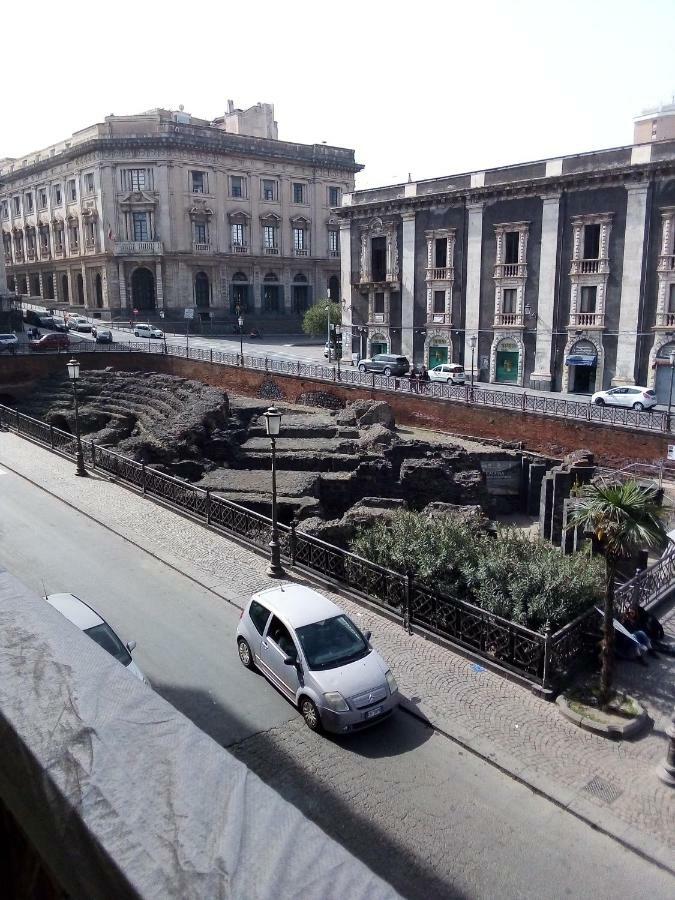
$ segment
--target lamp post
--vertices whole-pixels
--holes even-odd
[[[267,569],[267,576],[274,578],[284,577],[285,572],[280,563],[280,550],[277,525],[277,499],[276,476],[276,439],[280,434],[281,412],[273,406],[264,413],[267,434],[271,441],[272,465],[272,527],[270,545],[270,563]]]
[[[475,353],[477,342],[477,336],[473,334],[470,338],[471,356],[471,399],[473,402],[474,392],[474,381],[475,359]]]
[[[76,359],[72,358],[67,364],[68,374],[73,386],[73,390],[75,413],[76,439],[76,475],[82,477],[88,475],[85,469],[81,442],[79,420],[79,411],[77,389],[77,382],[79,378],[80,364]]]
[[[667,427],[670,432],[671,429],[671,414],[672,400],[673,386],[675,371],[675,350],[670,355],[670,365],[671,369],[670,384],[668,407]]]
[[[241,308],[238,304],[237,308],[238,322],[240,341],[240,357],[241,363],[243,366],[243,333],[244,321],[243,317],[241,313]]]
[[[325,310],[327,314],[327,349],[328,353],[327,358],[329,366],[331,362],[331,343],[330,320],[330,304],[325,305]]]

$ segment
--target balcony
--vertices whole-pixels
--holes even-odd
[[[31,261],[36,259],[36,251],[35,247],[28,247],[26,250],[26,256],[27,260]]]
[[[233,243],[231,246],[231,252],[235,254],[249,254],[249,248],[247,244],[243,243]]]
[[[51,255],[49,245],[42,245],[40,248],[40,259],[49,259]]]
[[[494,266],[494,278],[499,279],[517,278],[522,279],[527,278],[527,267],[525,263],[501,263]]]
[[[586,328],[600,328],[604,327],[604,317],[603,313],[591,312],[570,313],[570,323],[569,327]]]
[[[657,313],[656,318],[656,323],[654,327],[657,329],[670,330],[675,330],[675,312],[667,312],[665,313]]]
[[[451,316],[449,313],[441,312],[429,312],[427,319],[429,325],[442,325],[451,326]]]
[[[675,254],[668,254],[659,256],[658,271],[667,272],[675,270]]]
[[[294,256],[297,257],[306,257],[309,255],[309,251],[307,249],[299,248],[294,248]]]
[[[23,250],[15,249],[14,254],[14,260],[16,263],[20,263],[24,261],[24,257]]]
[[[116,256],[132,255],[155,256],[163,255],[163,245],[161,241],[118,241],[113,243],[113,254]]]
[[[329,250],[329,258],[340,258],[340,251],[339,249],[337,250]]]
[[[584,275],[605,274],[609,274],[609,262],[608,258],[600,258],[596,259],[581,259],[572,261],[571,270],[570,275]]]
[[[263,254],[271,256],[279,256],[279,247],[273,247],[267,246],[263,248]]]
[[[454,271],[453,267],[427,267],[426,272],[426,281],[443,281],[452,280]]]
[[[514,313],[499,313],[495,314],[494,327],[524,327],[524,318],[522,312],[516,312]]]
[[[197,254],[209,254],[213,252],[212,247],[210,243],[205,243],[193,242],[193,252]]]
[[[375,312],[371,310],[369,316],[369,320],[368,325],[375,326],[389,326],[389,315],[385,312]]]
[[[85,254],[94,254],[97,252],[96,241],[95,239],[87,239],[85,242]]]
[[[79,242],[71,240],[69,246],[69,255],[73,256],[75,255],[79,255],[80,251]]]
[[[54,253],[54,257],[60,259],[64,258],[65,254],[64,248],[63,245],[57,245],[55,248]]]

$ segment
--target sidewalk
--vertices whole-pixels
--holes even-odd
[[[559,715],[555,705],[536,698],[530,691],[414,634],[349,600],[332,595],[364,629],[372,630],[375,644],[391,664],[409,709],[429,720],[439,730],[580,817],[672,870],[675,847],[675,792],[656,777],[654,769],[665,757],[666,729],[675,698],[673,657],[650,659],[648,670],[629,664],[618,664],[617,679],[646,705],[655,724],[642,738],[616,743],[577,728]],[[12,434],[0,433],[0,467],[10,468],[197,581],[228,602],[241,607],[255,590],[270,583],[264,573],[268,560],[102,477],[74,478],[74,464]],[[661,617],[671,640],[675,638],[675,603]]]

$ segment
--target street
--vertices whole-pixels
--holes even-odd
[[[37,593],[71,591],[102,613],[125,641],[133,637],[139,643],[134,655],[157,691],[407,897],[520,898],[590,897],[599,898],[672,897],[672,877],[401,711],[386,724],[350,738],[323,738],[310,733],[294,709],[259,675],[246,671],[238,661],[233,637],[240,610],[179,572],[171,567],[7,469],[0,454],[0,563]]]

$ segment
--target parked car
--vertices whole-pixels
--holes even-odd
[[[362,359],[359,363],[358,370],[363,373],[371,371],[384,374],[385,376],[406,374],[410,368],[410,363],[407,357],[389,354],[377,354],[370,358]]]
[[[69,330],[81,333],[92,333],[92,325],[85,317],[79,316],[70,316],[67,321],[67,326]]]
[[[460,385],[466,383],[466,374],[462,365],[452,364],[441,364],[429,370],[429,380]]]
[[[18,339],[15,333],[0,333],[0,352],[3,351],[11,352],[17,349]]]
[[[309,728],[317,732],[324,730],[340,733],[352,732],[374,724],[388,717],[399,704],[398,687],[391,670],[370,644],[370,632],[363,634],[340,607],[313,589],[295,584],[284,584],[254,594],[242,614],[236,634],[240,662],[248,668],[256,668],[298,708]]]
[[[631,407],[638,411],[649,409],[656,405],[657,400],[655,391],[647,388],[629,386],[631,387],[618,387],[603,391],[598,391],[592,395],[592,403],[599,406],[608,405],[614,405],[627,407]]]
[[[92,330],[92,334],[95,338],[97,343],[113,343],[113,334],[111,330],[107,328],[93,327]]]
[[[136,324],[134,327],[134,334],[136,337],[157,338],[163,339],[164,335],[163,331],[149,324]]]
[[[69,335],[56,332],[50,332],[28,342],[29,349],[36,351],[59,350],[69,348]]]
[[[52,315],[45,311],[29,310],[24,311],[24,321],[29,324],[34,326],[51,327],[53,319]]]
[[[133,660],[131,654],[136,645],[136,641],[130,641],[125,645],[106,621],[86,603],[71,593],[58,593],[45,596],[47,602],[127,668],[131,674],[149,686],[150,683],[141,670]]]
[[[64,333],[68,331],[68,327],[66,321],[62,318],[57,317],[53,317],[53,323],[50,327],[56,331]]]

